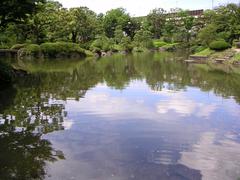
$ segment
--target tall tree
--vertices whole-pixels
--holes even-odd
[[[28,28],[28,35],[32,36],[29,38],[35,43],[41,43],[45,40],[51,41],[52,39],[53,34],[57,29],[56,25],[57,26],[59,25],[58,20],[58,12],[61,10],[62,6],[59,2],[51,1],[46,2],[48,3],[39,3],[38,6],[39,11],[35,14],[34,15],[29,17],[25,22],[25,26],[29,27]]]
[[[130,14],[127,14],[123,8],[116,8],[118,9],[113,9],[107,12],[104,18],[104,26],[105,32],[108,37],[112,38],[114,37],[114,33],[116,29],[117,26],[121,26],[123,31],[127,32],[129,28],[129,24],[131,23],[131,19],[129,15]]]
[[[94,38],[96,34],[95,35],[95,30],[97,26],[97,15],[92,11],[86,7],[80,7],[78,8],[71,8],[68,13],[69,13],[70,18],[70,22],[68,24],[68,30],[72,32],[71,33],[72,42],[77,42],[77,41],[85,43],[86,42]]]
[[[1,0],[0,3],[0,27],[5,27],[8,23],[13,22],[21,22],[22,20],[27,18],[29,14],[36,12],[37,8],[37,4],[40,2],[44,2],[44,0],[5,0]]]
[[[156,39],[160,38],[160,37],[162,34],[163,30],[166,20],[166,11],[164,9],[160,8],[156,9],[155,9],[150,12],[147,17],[147,21],[149,22],[150,26],[150,30],[153,34]]]

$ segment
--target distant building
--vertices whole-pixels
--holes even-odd
[[[188,11],[183,11],[185,12],[190,16],[197,18],[202,17],[204,12],[204,10],[202,9],[198,10],[194,10]],[[175,19],[176,20],[180,20],[179,13],[180,12],[171,12],[173,13],[169,13],[165,14],[167,15],[167,20]]]

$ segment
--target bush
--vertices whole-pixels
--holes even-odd
[[[153,43],[155,48],[158,48],[163,46],[167,44],[166,42],[158,40],[154,40]]]
[[[21,45],[16,45],[14,48],[14,46],[11,48],[18,49],[19,49],[19,56],[22,57],[27,56],[40,57],[41,55],[41,49],[39,45],[35,44],[28,44],[23,46]],[[21,47],[23,48],[20,48]]]
[[[133,52],[147,52],[149,50],[147,48],[141,47],[134,47],[133,50]]]
[[[235,61],[240,61],[240,53],[236,53],[233,58]]]
[[[9,45],[5,44],[0,44],[0,49],[9,49]]]
[[[240,48],[240,42],[236,42],[236,47],[239,48]]]
[[[113,47],[112,51],[114,52],[118,52],[123,50],[121,46],[122,45],[116,44],[114,44]]]
[[[30,44],[25,47],[27,51],[29,51],[31,53],[40,53],[41,51],[41,49],[39,45],[35,44]]]
[[[90,47],[90,51],[91,50],[95,52],[103,50],[103,51],[107,51],[112,50],[114,45],[114,41],[105,36],[99,36],[95,39],[97,40],[94,40]]]
[[[130,37],[126,37],[124,36],[121,41],[120,45],[124,51],[131,52],[133,48],[133,47]]]
[[[205,49],[194,54],[196,56],[209,56],[214,53],[214,51],[208,48],[205,48]]]
[[[180,44],[178,43],[173,43],[171,44],[167,44],[161,47],[167,51],[175,51],[176,50],[178,45]]]
[[[138,31],[137,31],[134,37],[134,42],[133,42],[135,47],[141,47],[150,49],[154,47],[153,41],[152,38],[152,34],[151,32],[147,30],[142,29]]]
[[[62,42],[58,42],[54,43],[44,43],[40,45],[42,52],[45,56],[54,57],[58,57],[59,55],[66,56],[71,56],[73,54],[77,54],[81,56],[86,56],[86,54],[85,50],[81,48],[78,44],[74,43]]]
[[[191,52],[196,53],[200,52],[206,49],[206,47],[204,46],[195,46],[191,47]]]
[[[12,46],[11,49],[16,50],[18,50],[25,47],[27,45],[25,44],[16,44]]]
[[[230,44],[223,40],[217,40],[219,41],[214,41],[210,43],[209,47],[211,48],[209,49],[220,51],[220,50],[224,50],[230,48],[231,47]]]

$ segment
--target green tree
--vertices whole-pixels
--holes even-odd
[[[124,36],[121,40],[120,44],[124,51],[125,50],[127,52],[131,52],[133,48],[131,40],[132,39],[128,36]]]
[[[193,35],[193,28],[195,24],[193,23],[195,23],[195,19],[194,17],[189,15],[188,11],[181,11],[178,13],[178,17],[182,20],[180,20],[180,23],[178,23],[179,33],[180,31],[181,35],[179,39],[180,41],[188,44]]]
[[[58,12],[62,7],[62,5],[60,3],[52,1],[48,1],[47,3],[39,3],[38,7],[39,9],[38,14],[37,12],[34,16],[30,16],[25,23],[26,23],[27,29],[28,29],[27,33],[31,36],[29,38],[35,43],[41,43],[47,40],[52,40],[53,32],[57,31],[56,30],[56,26],[59,25],[58,22]]]
[[[219,39],[223,39],[231,44],[234,39],[239,39],[240,37],[240,6],[236,4],[229,4],[225,6],[221,6],[214,10],[209,10],[204,13],[205,24],[204,28],[199,31],[198,37],[199,41],[203,44],[209,44],[211,41]]]
[[[114,37],[114,33],[116,29],[117,26],[121,26],[123,31],[125,31],[127,33],[129,29],[129,25],[131,24],[131,19],[129,15],[130,14],[127,14],[123,8],[116,8],[118,9],[113,9],[107,12],[104,18],[104,20],[103,22],[106,35],[110,38],[112,38]]]
[[[116,27],[114,34],[114,38],[116,43],[119,44],[124,36],[124,33],[121,26],[120,25]]]
[[[215,24],[209,24],[209,25],[200,30],[200,31],[197,37],[200,44],[208,46],[211,42],[217,39],[217,28]]]
[[[154,37],[154,38],[159,39],[161,37],[164,27],[166,20],[166,11],[164,9],[160,8],[156,9],[155,9],[150,12],[150,13],[149,15],[148,13],[147,20],[150,25],[150,31],[153,33]]]
[[[71,17],[71,21],[69,23],[70,28],[72,36],[72,42],[74,42],[74,43],[78,41],[84,43],[94,38],[95,36],[95,30],[97,23],[96,24],[97,19],[97,15],[92,11],[86,7],[81,7],[77,8],[71,8],[69,11]]]
[[[138,31],[136,33],[134,37],[134,43],[136,47],[152,48],[153,47],[152,34],[151,32],[142,28],[143,29],[141,29]]]
[[[43,2],[45,0],[20,0],[22,1],[16,0],[1,0],[0,3],[0,27],[4,27],[9,23],[13,22],[15,23],[22,22],[22,20],[27,18],[28,16],[29,15],[35,13],[37,10],[37,5],[39,2]]]
[[[240,37],[240,5],[234,4],[228,4],[227,6],[223,6],[219,7],[216,11],[216,16],[214,20],[213,18],[213,22],[217,25],[217,32],[219,33],[224,32],[226,36],[227,33],[229,37],[223,36],[223,38],[227,38],[228,41],[231,42],[235,39],[239,39]]]

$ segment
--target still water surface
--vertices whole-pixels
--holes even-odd
[[[32,71],[32,75],[17,80],[14,85],[0,88],[0,179],[31,179],[70,180],[162,180],[166,179],[173,180],[237,180],[240,176],[240,74],[234,73],[228,73],[203,65],[189,65],[179,62],[179,55],[167,54],[141,54],[125,56],[118,55],[97,60],[73,61],[51,61],[39,62],[19,61],[18,64]]]

